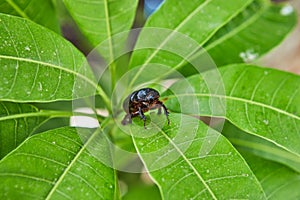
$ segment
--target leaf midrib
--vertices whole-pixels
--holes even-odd
[[[249,18],[237,27],[233,29],[229,32],[218,39],[211,43],[207,46],[205,48],[206,51],[208,51],[229,38],[233,37],[234,36],[239,32],[240,32],[245,29],[250,25],[254,23],[255,21],[261,17],[264,12],[265,11],[266,11],[268,7],[266,6],[262,6],[261,9]]]
[[[161,50],[162,46],[164,46],[174,34],[175,33],[190,19],[195,15],[197,10],[200,9],[206,5],[213,0],[207,0],[198,6],[183,20],[174,28],[170,35],[169,34],[166,38],[155,50],[147,59],[139,69],[136,74],[131,81],[130,87],[131,87],[137,78],[141,73],[147,65],[157,53]]]
[[[111,24],[109,16],[108,2],[107,0],[103,0],[104,4],[105,17],[106,27],[107,36],[109,48],[110,59],[110,63],[114,58],[114,56],[112,46],[113,46],[112,41],[112,33]]]
[[[70,74],[72,74],[80,78],[88,83],[93,87],[95,88],[95,89],[103,99],[107,106],[110,111],[110,101],[108,97],[101,87],[96,83],[90,79],[86,76],[70,69],[62,67],[63,66],[56,65],[49,63],[44,62],[40,60],[35,60],[26,58],[16,57],[14,56],[0,55],[0,60],[1,58],[6,59],[8,59],[25,62],[32,63],[45,66],[50,67],[64,71]]]
[[[167,133],[166,133],[163,131],[161,131],[167,140],[173,145],[176,150],[182,157],[188,165],[189,165],[196,175],[200,180],[208,191],[213,199],[217,199],[217,198],[211,189],[207,184],[205,181],[194,166],[188,159],[180,149],[180,147],[179,149],[175,143],[174,143],[172,139],[168,137]]]
[[[53,194],[59,186],[60,184],[68,173],[70,172],[71,174],[70,170],[76,162],[78,159],[82,154],[91,141],[93,141],[94,137],[98,135],[96,134],[99,134],[99,130],[101,129],[97,129],[86,142],[77,153],[76,155],[64,171],[60,176],[60,177],[54,185],[50,192],[47,195],[45,199],[48,200],[52,197]]]
[[[204,186],[208,191],[212,198],[216,200],[217,198],[211,189],[207,184],[200,174],[199,174],[197,170],[194,166],[184,154],[177,146],[171,138],[169,138],[168,134],[163,130],[161,128],[161,132],[166,139],[173,145],[176,150],[180,155],[183,159],[190,167],[199,179],[203,184]],[[139,155],[143,155],[139,152],[139,149],[137,146],[134,138],[133,135],[132,135],[135,148],[139,153]],[[158,127],[154,122],[154,126],[156,126],[156,128],[160,129],[160,127]]]
[[[175,98],[181,96],[193,96],[210,97],[223,98],[227,100],[239,101],[245,103],[259,106],[267,108],[280,113],[288,116],[295,119],[300,120],[300,117],[294,114],[288,112],[279,108],[269,105],[266,104],[261,102],[251,100],[239,97],[229,96],[223,95],[209,94],[205,94],[197,93],[192,95],[188,94],[179,94],[177,95],[163,96],[169,99],[171,98]],[[224,117],[226,117],[225,115]]]
[[[0,116],[0,122],[2,121],[16,119],[24,118],[35,117],[51,117],[49,118],[58,117],[69,117],[73,115],[73,113],[72,112],[60,111],[43,111],[41,112],[35,112],[23,113],[13,114],[6,116]]]
[[[252,140],[247,140],[235,138],[229,138],[229,139],[233,144],[242,146],[243,147],[248,147],[254,149],[272,154],[279,155],[279,157],[281,157],[291,161],[294,162],[298,163],[300,166],[300,155],[283,148],[283,150],[266,145],[260,143],[254,142],[250,141]],[[285,152],[286,150],[288,152]],[[280,147],[282,148],[281,145]],[[272,142],[271,140],[270,142]],[[285,151],[283,151],[284,149]]]
[[[260,18],[264,12],[268,8],[267,6],[263,6],[258,12],[253,15],[248,19],[240,25],[232,30],[226,34],[225,34],[216,40],[206,46],[205,45],[209,40],[212,37],[207,37],[209,38],[202,43],[202,44],[204,47],[204,49],[195,54],[198,50],[198,49],[190,53],[188,57],[191,57],[187,60],[192,60],[207,52],[215,47],[219,44],[230,38],[234,36],[239,32],[240,32],[245,29],[256,21],[256,19]],[[183,60],[175,66],[174,69],[178,69],[186,64],[186,60]],[[213,33],[215,33],[221,29],[218,29],[218,30]]]
[[[29,19],[29,18],[25,12],[23,12],[23,10],[12,0],[6,0],[6,1],[18,14],[24,18]]]
[[[97,88],[97,84],[96,84],[91,80],[87,77],[77,72],[67,68],[61,67],[63,66],[56,65],[49,63],[48,63],[41,61],[25,58],[10,56],[4,55],[0,55],[0,58],[11,60],[21,61],[24,62],[33,63],[39,65],[41,65],[57,69],[67,72],[67,73],[75,75],[86,81],[94,87]]]

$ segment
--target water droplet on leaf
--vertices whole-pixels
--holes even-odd
[[[256,53],[253,49],[249,49],[244,52],[242,52],[238,55],[243,59],[243,61],[247,63],[248,62],[250,62],[256,59],[259,55],[260,54]]]
[[[43,90],[42,83],[40,82],[38,82],[38,91],[42,91]]]
[[[266,126],[267,125],[269,124],[269,121],[266,119],[264,119],[263,122]]]

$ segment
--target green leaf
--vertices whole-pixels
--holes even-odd
[[[135,15],[136,7],[137,9],[138,0],[124,0],[120,1],[110,0],[89,0],[85,1],[79,0],[63,0],[67,8],[77,24],[83,33],[91,43],[95,47],[104,41],[106,41],[104,45],[101,45],[101,52],[105,56],[109,58],[109,61],[113,61],[115,57],[113,52],[115,48],[121,46],[124,48],[124,44],[125,38],[122,36],[127,36],[128,33],[124,35],[121,34],[121,38],[117,37],[111,38],[115,35],[119,33],[126,32],[131,28]]]
[[[246,154],[242,152],[246,160],[249,164],[251,168],[260,182],[263,188],[268,199],[272,200],[285,199],[300,199],[300,174],[282,165],[266,160],[250,154]]]
[[[186,92],[185,85],[183,81],[176,82],[170,89],[170,91],[179,91],[174,95],[164,94],[168,100],[165,105],[174,112],[187,112],[190,114],[209,116],[224,117],[240,129],[248,133],[255,135],[276,145],[286,150],[295,156],[300,160],[300,145],[299,141],[300,119],[300,109],[299,105],[300,101],[299,89],[300,77],[296,75],[281,71],[244,64],[239,64],[222,67],[219,71],[207,71],[201,75],[195,75],[187,79],[194,91],[188,94]],[[188,110],[179,108],[184,108],[184,104],[180,105],[177,100],[186,101],[190,98],[196,98],[199,106],[199,111],[191,109]]]
[[[2,0],[0,3],[0,12],[12,15],[19,16],[24,18],[29,19],[54,31],[58,33],[60,33],[60,29],[59,25],[53,5],[51,0],[43,0],[43,3],[40,2],[40,0],[24,0],[20,1],[14,0]]]
[[[87,147],[93,142],[94,138],[99,132],[93,132],[87,129],[80,129],[80,136],[77,134],[79,129],[69,128],[65,127],[38,134],[28,139],[17,149],[0,161],[0,195],[1,199],[91,199],[113,199],[116,191],[115,181],[116,182],[114,170],[100,162],[91,152]],[[101,153],[105,153],[105,158],[109,159],[109,151],[105,146],[101,146],[101,149],[97,148]]]
[[[161,200],[161,197],[158,188],[154,186],[137,185],[133,185],[131,190],[130,188],[129,190],[124,196],[122,199],[125,200],[135,200],[139,199],[148,200]]]
[[[159,10],[152,15],[148,20],[139,37],[131,61],[130,67],[145,66],[151,63],[159,63],[175,69],[181,69],[184,75],[197,73],[197,69],[203,71],[209,66],[219,65],[226,63],[236,63],[244,60],[249,61],[257,58],[271,49],[283,39],[296,23],[296,17],[292,7],[287,7],[275,5],[265,0],[259,0],[225,1],[219,0],[197,1],[178,1],[166,0]],[[289,8],[293,10],[290,13],[280,14],[284,8]],[[188,62],[192,63],[194,67],[185,64]]]
[[[290,4],[273,4],[266,0],[256,0],[230,22],[220,29],[204,46],[204,48],[213,59],[217,66],[222,66],[226,64],[245,62],[250,62],[260,57],[280,43],[296,24],[297,18],[293,8]]]
[[[133,138],[137,150],[150,174],[160,189],[163,199],[265,199],[264,194],[260,185],[243,159],[227,140],[221,134],[205,125],[197,119],[186,115],[171,113],[170,118],[171,124],[164,126],[166,121],[162,120],[162,116],[154,115],[153,119],[156,123],[147,124],[148,129],[144,129],[141,120],[135,120],[134,123],[141,123],[140,126],[131,126]],[[155,117],[159,118],[156,121]]]
[[[174,50],[178,45],[177,32],[184,34],[197,42],[198,46],[189,46],[191,42],[187,43],[183,41],[182,48],[187,48],[187,56],[193,53],[211,37],[214,33],[242,11],[251,3],[251,0],[230,0],[225,3],[221,0],[213,0],[205,1],[201,0],[197,1],[176,1],[166,0],[159,10],[152,15],[147,21],[139,37],[136,46],[136,50],[144,46],[142,44],[155,43],[156,48],[152,49],[148,48],[133,52],[133,54],[130,67],[135,67],[141,65],[146,65],[151,62],[154,63],[159,63],[174,67],[184,59],[173,55],[172,54],[161,50],[166,46],[174,47]],[[150,27],[155,27],[157,32],[156,34],[146,29],[144,29]],[[169,29],[174,32],[166,33],[160,28]]]
[[[231,143],[240,151],[240,150],[249,152],[255,155],[263,158],[281,163],[283,165],[287,166],[300,173],[300,161],[299,156],[294,154],[287,150],[269,141],[254,135],[251,135],[239,129],[230,123],[226,122],[224,125],[222,132]]]
[[[14,149],[28,137],[32,135],[37,128],[47,120],[47,118],[39,115],[39,110],[35,107],[30,105],[24,104],[18,104],[7,102],[0,102],[0,160],[7,154]]]
[[[60,100],[69,100],[81,97],[88,96],[95,94],[95,89],[97,85],[94,81],[92,72],[86,64],[85,57],[70,43],[54,33],[25,19],[1,14],[0,19],[0,80],[0,99],[4,100],[22,102],[34,101],[37,102],[44,102]]]

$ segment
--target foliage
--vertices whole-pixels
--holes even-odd
[[[48,0],[42,3],[32,0],[21,1],[3,0],[0,4],[0,193],[0,199],[139,199],[143,195],[164,199],[299,199],[300,155],[299,135],[300,125],[300,104],[299,76],[285,72],[259,66],[255,62],[282,41],[296,24],[296,14],[290,4],[273,4],[266,0],[210,0],[184,1],[166,0],[159,9],[148,18],[141,29],[132,29],[138,7],[138,0],[86,0],[66,0],[62,3]],[[160,91],[161,99],[170,112],[170,126],[163,115],[158,115],[154,112],[146,113],[146,130],[140,118],[134,118],[131,125],[121,126],[121,120],[125,113],[122,109],[122,102],[130,93],[141,87],[151,87]],[[64,37],[58,28],[61,21],[65,20],[66,12],[70,13],[67,19],[72,19],[94,50],[87,57]],[[89,128],[79,128],[81,120],[90,122]],[[133,181],[122,172],[137,173]],[[139,175],[143,169],[147,169],[147,178],[141,179]],[[209,122],[203,123],[201,119],[208,116]],[[103,116],[103,108],[109,114]],[[134,44],[130,50],[130,41]]]

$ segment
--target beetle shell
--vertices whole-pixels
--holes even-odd
[[[169,124],[168,112],[167,109],[161,101],[159,101],[159,96],[160,98],[159,92],[154,89],[150,88],[142,88],[142,89],[135,91],[128,96],[124,101],[123,104],[123,108],[126,113],[126,114],[122,122],[123,125],[125,125],[132,122],[131,121],[132,117],[140,116],[140,118],[144,120],[144,127],[146,128],[145,124],[146,122],[146,117],[144,116],[144,112],[146,112],[151,109],[155,109],[158,108],[158,114],[162,113],[161,112],[161,108],[163,108]]]

